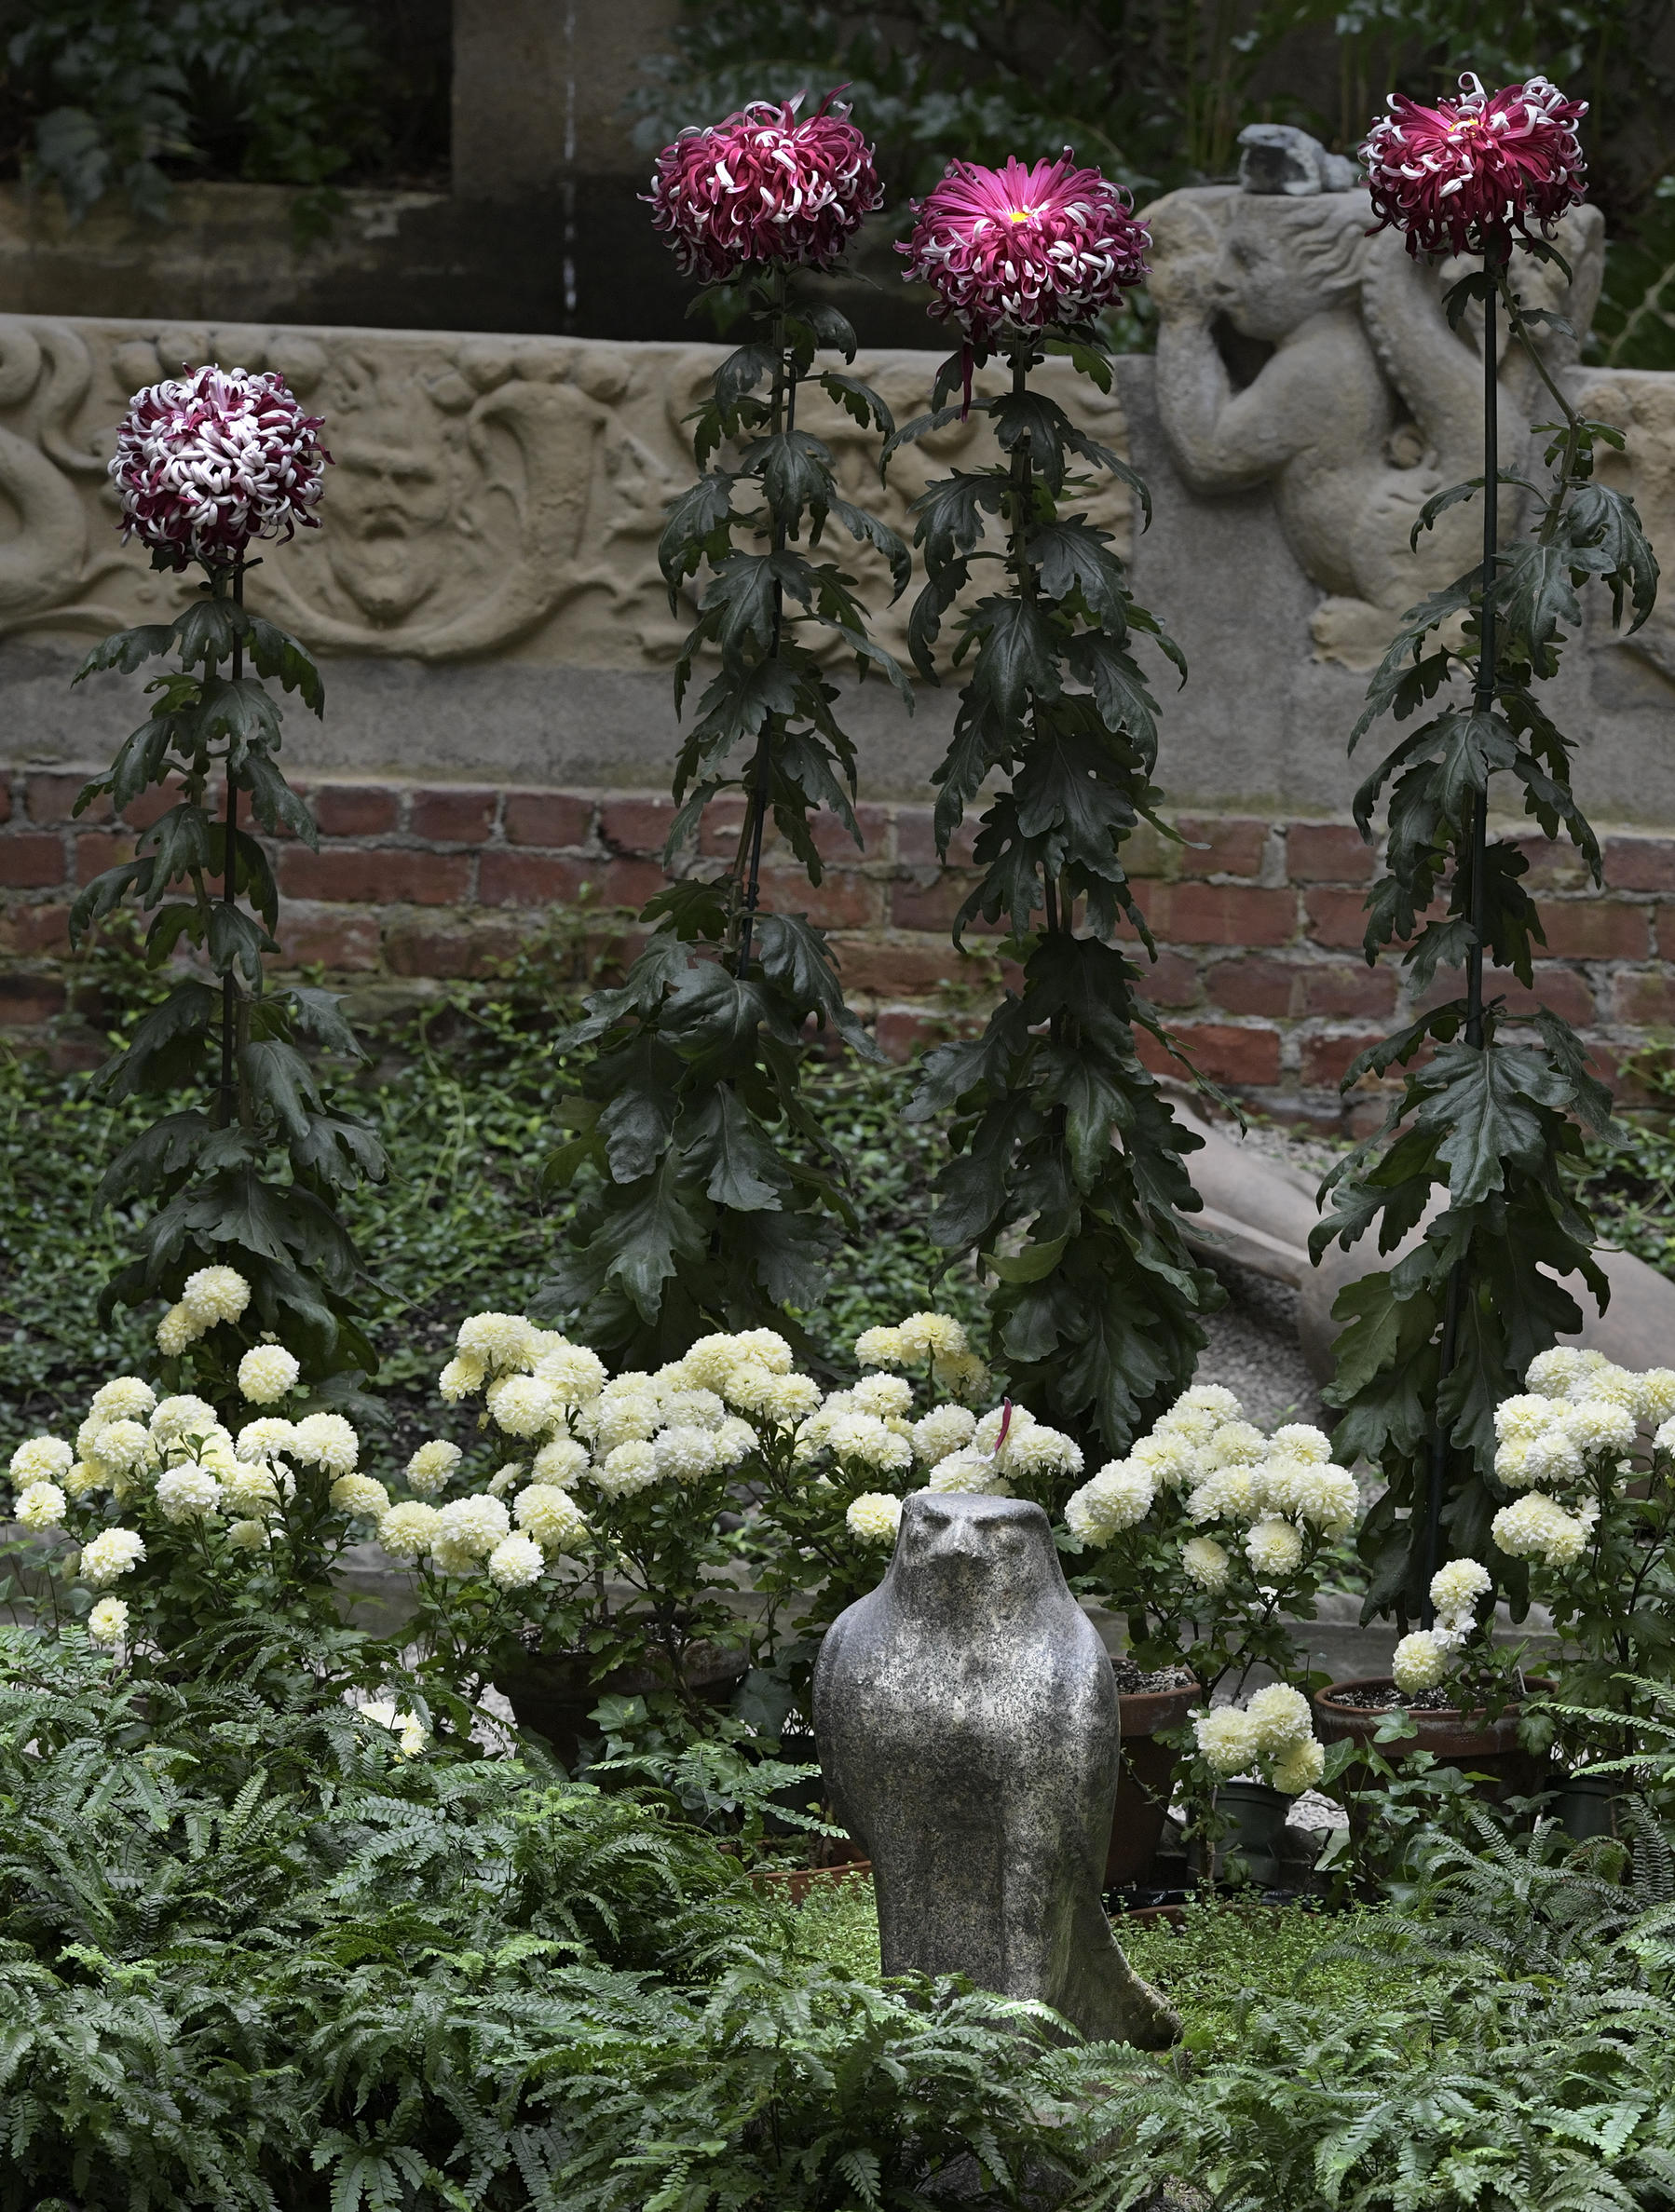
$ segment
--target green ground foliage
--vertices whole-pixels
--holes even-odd
[[[548,1040],[576,1002],[574,932],[565,926],[534,947],[497,984],[453,993],[425,1010],[363,1030],[374,1064],[362,1079],[357,1103],[376,1126],[391,1159],[389,1182],[345,1207],[345,1219],[377,1279],[371,1334],[379,1355],[378,1391],[391,1397],[399,1432],[448,1433],[432,1385],[463,1314],[487,1307],[522,1311],[549,1270],[553,1240],[578,1193],[544,1201],[538,1178],[563,1083]],[[98,1211],[94,1196],[104,1166],[140,1123],[131,1106],[110,1107],[89,1098],[85,1075],[54,1075],[40,1057],[0,1054],[0,1448],[83,1411],[90,1391],[113,1373],[155,1371],[150,1318],[97,1315],[99,1287],[128,1258],[138,1215]],[[928,1187],[946,1146],[942,1125],[905,1123],[911,1071],[851,1066],[816,1070],[807,1085],[810,1108],[851,1162],[859,1223],[833,1260],[828,1300],[807,1323],[823,1354],[840,1363],[858,1331],[929,1303],[931,1272],[945,1259],[927,1234]],[[120,947],[108,944],[89,973],[102,994],[102,1018],[119,1029],[133,1020],[155,987]],[[937,1287],[936,1303],[975,1325],[982,1316],[975,1277],[960,1269]]]

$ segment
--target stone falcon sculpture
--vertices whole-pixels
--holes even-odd
[[[1179,2035],[1179,2019],[1127,1963],[1101,1906],[1100,1886],[1118,1780],[1119,1705],[1113,1674],[1099,1637],[1069,1592],[1044,1512],[1016,1499],[919,1492],[906,1500],[893,1559],[879,1587],[843,1612],[825,1636],[814,1678],[815,1724],[821,1762],[839,1816],[872,1856],[884,1973],[964,1974],[980,1988],[1047,2003],[1090,2038],[1164,2048]]]

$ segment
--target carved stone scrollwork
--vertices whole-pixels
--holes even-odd
[[[1316,658],[1361,670],[1376,665],[1407,608],[1468,568],[1481,522],[1469,506],[1450,509],[1411,550],[1409,536],[1422,508],[1438,489],[1481,473],[1481,310],[1451,332],[1441,308],[1442,292],[1470,264],[1417,264],[1393,231],[1369,236],[1369,205],[1362,190],[1286,198],[1214,186],[1173,193],[1147,212],[1154,236],[1152,292],[1161,312],[1156,380],[1160,415],[1174,458],[1190,489],[1205,497],[1269,486],[1285,536],[1301,566],[1325,594],[1311,621]],[[1603,276],[1603,223],[1597,209],[1583,207],[1565,216],[1557,240],[1575,274],[1571,286],[1553,265],[1520,261],[1517,279],[1528,305],[1563,311],[1577,330],[1586,330]],[[1532,421],[1542,419],[1538,380],[1516,349],[1500,368],[1500,467],[1524,474]],[[1566,370],[1575,360],[1575,342],[1541,325],[1547,366]],[[1503,533],[1518,529],[1520,494],[1509,487],[1501,494]]]
[[[120,547],[104,467],[129,394],[201,360],[280,371],[325,425],[335,466],[328,474],[322,530],[263,549],[250,595],[320,650],[356,657],[452,662],[490,658],[631,670],[671,659],[688,622],[670,612],[655,553],[668,499],[691,479],[688,414],[712,373],[715,348],[436,333],[65,322],[0,318],[0,500],[17,518],[10,536],[0,535],[0,633],[25,628],[99,632],[129,621],[164,619],[192,596],[193,579],[152,573],[140,549]],[[954,456],[990,443],[986,424],[956,425],[900,456],[887,490],[877,483],[878,441],[810,387],[802,419],[835,446],[845,493],[911,536],[910,503]],[[862,360],[903,420],[927,407],[934,354],[904,352]],[[1087,398],[1063,362],[1046,373],[1095,434],[1122,452],[1127,441],[1120,402]],[[881,562],[834,533],[830,551],[881,607],[891,589]],[[1126,492],[1094,486],[1087,509],[1126,547],[1130,524]],[[906,600],[881,621],[882,642],[906,658]]]

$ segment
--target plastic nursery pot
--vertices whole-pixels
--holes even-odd
[[[1418,1734],[1387,1748],[1394,1758],[1418,1748],[1432,1753],[1440,1763],[1464,1769],[1484,1778],[1476,1785],[1477,1793],[1493,1801],[1533,1793],[1542,1786],[1546,1767],[1544,1756],[1522,1749],[1518,1741],[1518,1704],[1511,1703],[1493,1720],[1479,1712],[1450,1707],[1407,1709]],[[1330,1685],[1314,1698],[1316,1734],[1326,1744],[1347,1740],[1363,1745],[1372,1743],[1386,1714],[1400,1703],[1392,1676],[1352,1677]],[[1386,1692],[1388,1702],[1378,1705],[1342,1702],[1344,1692]],[[1553,1687],[1547,1681],[1526,1677],[1528,1690],[1545,1692]]]
[[[760,1868],[752,1870],[750,1878],[754,1885],[762,1892],[786,1899],[794,1906],[802,1907],[810,1891],[820,1886],[836,1886],[850,1879],[872,1880],[871,1859],[860,1858],[833,1866],[795,1868]]]
[[[588,1715],[606,1695],[641,1696],[671,1687],[667,1672],[650,1667],[616,1668],[596,1680],[590,1679],[590,1663],[585,1654],[531,1654],[516,1663],[504,1663],[496,1670],[495,1685],[509,1699],[519,1726],[545,1739],[566,1770],[576,1767],[580,1739],[598,1734]],[[688,1654],[688,1680],[706,1703],[724,1706],[749,1663],[746,1653],[699,1643]]]
[[[1103,1880],[1106,1889],[1143,1883],[1155,1855],[1167,1812],[1176,1753],[1154,1740],[1159,1733],[1178,1726],[1200,1699],[1201,1692],[1195,1681],[1173,1689],[1120,1693],[1121,1768]]]
[[[1565,1834],[1577,1842],[1618,1835],[1623,1794],[1620,1778],[1607,1775],[1570,1776],[1559,1792],[1557,1807],[1558,1817]]]
[[[1254,1782],[1231,1781],[1218,1785],[1216,1795],[1217,1811],[1231,1817],[1232,1830],[1217,1852],[1217,1874],[1221,1875],[1229,1860],[1241,1861],[1247,1880],[1259,1890],[1277,1890],[1283,1883],[1277,1847],[1294,1799],[1265,1785]]]

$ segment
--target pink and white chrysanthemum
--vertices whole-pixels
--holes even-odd
[[[906,278],[927,281],[937,295],[930,310],[933,317],[953,319],[975,344],[1086,321],[1149,274],[1144,256],[1151,242],[1149,231],[1133,214],[1127,193],[1094,170],[1076,167],[1068,148],[1059,161],[1028,166],[1011,157],[1000,171],[956,160],[923,202],[914,204],[917,219],[910,241],[897,249],[907,257]]]
[[[1374,123],[1360,150],[1379,225],[1401,230],[1411,253],[1507,252],[1516,236],[1529,237],[1532,221],[1549,236],[1556,219],[1586,197],[1586,165],[1576,130],[1587,103],[1570,100],[1542,75],[1489,95],[1474,75],[1465,75],[1462,98],[1427,107],[1393,93],[1388,114]]]
[[[318,441],[323,419],[304,414],[281,374],[211,366],[139,390],[130,402],[108,471],[120,495],[123,533],[172,558],[177,569],[194,558],[214,566],[235,560],[253,538],[291,537],[297,526],[318,527],[324,466],[331,458]]]
[[[749,265],[779,264],[827,268],[837,261],[864,217],[881,206],[883,194],[871,146],[830,92],[810,116],[797,117],[803,94],[783,105],[755,101],[714,126],[688,128],[659,155],[648,197],[654,227],[668,237],[682,273],[710,283],[729,280]]]

